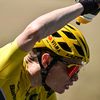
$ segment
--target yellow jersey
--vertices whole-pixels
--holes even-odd
[[[43,86],[38,87],[34,88],[31,85],[30,81],[28,77],[28,73],[26,69],[26,68],[23,63],[25,62],[23,60],[24,56],[28,53],[24,51],[19,48],[16,41],[12,41],[14,42],[8,44],[1,48],[0,49],[0,100],[2,99],[7,100],[57,100],[54,91],[46,91]]]

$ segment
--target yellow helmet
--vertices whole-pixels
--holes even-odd
[[[75,27],[72,25],[68,24],[66,25],[62,28],[56,32],[51,35],[48,36],[37,42],[36,43],[33,48],[41,48],[46,47],[48,48],[58,55],[68,58],[83,59],[81,60],[85,63],[88,63],[89,61],[89,48],[85,39],[81,32]]]

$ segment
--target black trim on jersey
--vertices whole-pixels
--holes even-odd
[[[0,91],[0,100],[5,100],[5,99],[1,90]]]

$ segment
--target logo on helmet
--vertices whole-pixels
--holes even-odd
[[[59,52],[60,52],[60,49],[57,43],[53,40],[52,42],[51,42],[55,49]]]
[[[48,36],[48,38],[51,42],[52,39],[52,36]]]
[[[53,49],[52,47],[54,47],[57,50],[57,52],[60,52],[61,49],[59,48],[59,46],[53,38],[52,36],[48,36],[48,39],[49,41],[47,41],[49,43],[49,46]],[[52,43],[50,44],[50,43]],[[52,44],[52,45],[51,45]]]

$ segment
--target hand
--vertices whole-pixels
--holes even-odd
[[[100,7],[100,3],[98,3],[99,9]]]
[[[81,3],[83,5],[84,9],[83,13],[82,14],[82,15],[90,13],[97,11],[100,7],[100,0],[74,0],[77,2]]]

